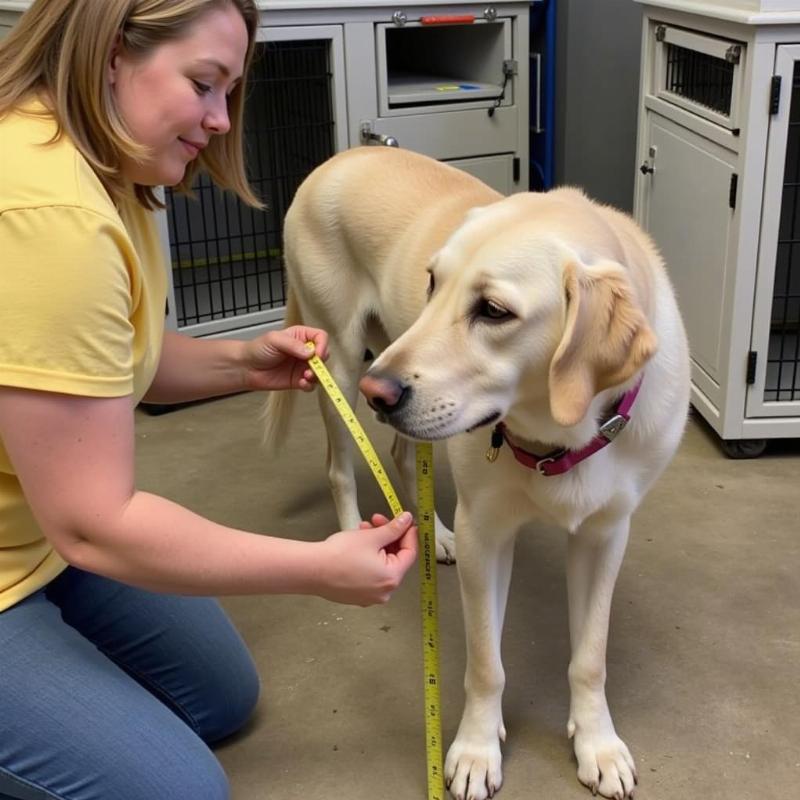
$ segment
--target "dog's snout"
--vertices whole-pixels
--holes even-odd
[[[410,393],[410,388],[394,379],[368,374],[360,380],[359,387],[371,407],[376,411],[388,415],[399,410],[407,400]]]

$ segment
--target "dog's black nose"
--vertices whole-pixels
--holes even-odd
[[[400,410],[407,401],[411,391],[409,387],[394,379],[368,373],[360,380],[359,387],[366,398],[371,408],[384,415],[388,416]]]

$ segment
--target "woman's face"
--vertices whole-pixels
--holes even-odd
[[[230,128],[228,113],[228,95],[241,78],[248,45],[248,36],[245,22],[236,8],[230,5],[210,11],[198,19],[184,37],[161,45],[144,57],[135,58],[120,47],[112,58],[109,75],[118,110],[135,140],[151,149],[152,155],[146,164],[123,158],[122,170],[124,177],[143,186],[176,185],[182,180],[188,163],[196,157],[214,135],[227,133]]]

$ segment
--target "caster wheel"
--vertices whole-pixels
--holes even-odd
[[[724,452],[729,458],[736,459],[741,459],[756,458],[762,455],[766,448],[766,439],[743,439],[741,440],[721,440],[722,448]]]

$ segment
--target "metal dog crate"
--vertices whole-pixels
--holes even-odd
[[[800,437],[800,126],[800,0],[737,0],[731,3],[686,0],[679,5],[669,0],[643,0],[644,13],[635,214],[659,244],[678,295],[692,350],[692,404],[720,436],[725,452],[735,457],[760,455],[769,438]]]

